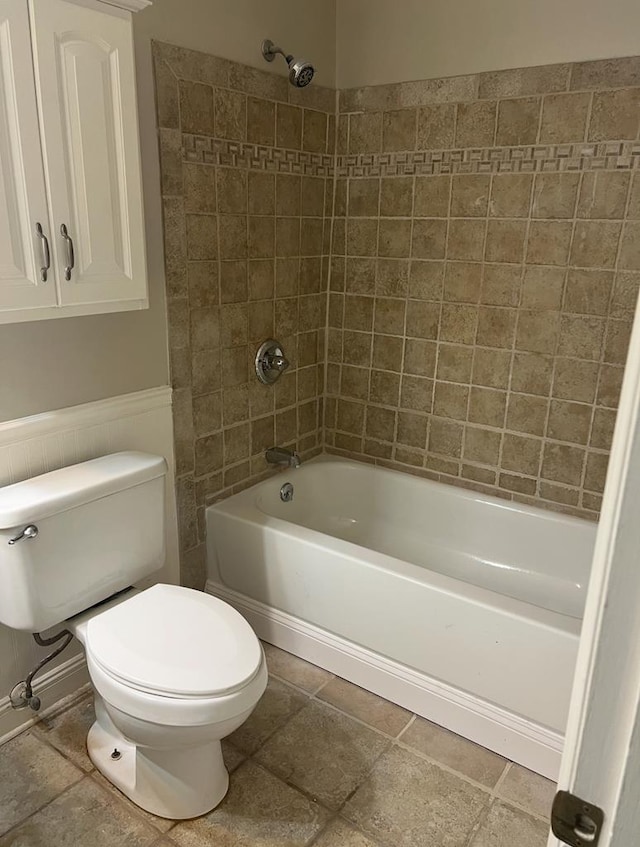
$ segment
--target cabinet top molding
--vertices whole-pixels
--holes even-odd
[[[101,0],[106,4],[119,7],[132,12],[139,12],[152,4],[153,0]]]

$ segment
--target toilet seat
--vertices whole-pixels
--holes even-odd
[[[85,646],[88,658],[107,676],[120,685],[151,696],[186,700],[225,697],[245,688],[258,673],[263,661],[262,649],[256,635],[243,617],[227,603],[204,593],[178,586],[158,584],[95,616],[88,621]]]

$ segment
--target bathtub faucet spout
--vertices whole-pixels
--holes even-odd
[[[302,464],[299,455],[294,451],[280,447],[273,447],[267,449],[265,453],[265,459],[270,464],[288,466],[286,467],[298,468]]]

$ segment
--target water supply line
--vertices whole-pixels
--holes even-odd
[[[53,636],[46,638],[37,633],[33,633],[33,638],[39,646],[50,646],[64,638],[64,642],[40,661],[24,680],[15,685],[10,694],[10,704],[13,709],[20,709],[28,707],[37,712],[41,706],[41,699],[33,693],[32,684],[35,675],[47,664],[60,654],[70,643],[74,636],[69,630],[63,630]]]

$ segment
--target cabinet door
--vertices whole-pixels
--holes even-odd
[[[34,60],[47,183],[50,195],[52,224],[55,229],[55,251],[62,307],[96,304],[86,312],[146,306],[147,288],[131,14],[101,3],[84,0],[82,6],[68,0],[30,0]]]
[[[46,265],[45,238],[51,241],[38,123],[27,6],[23,0],[0,0],[0,323],[13,319],[17,311],[53,306],[57,302],[54,270],[42,270]],[[37,235],[37,225],[41,226],[42,238]]]

